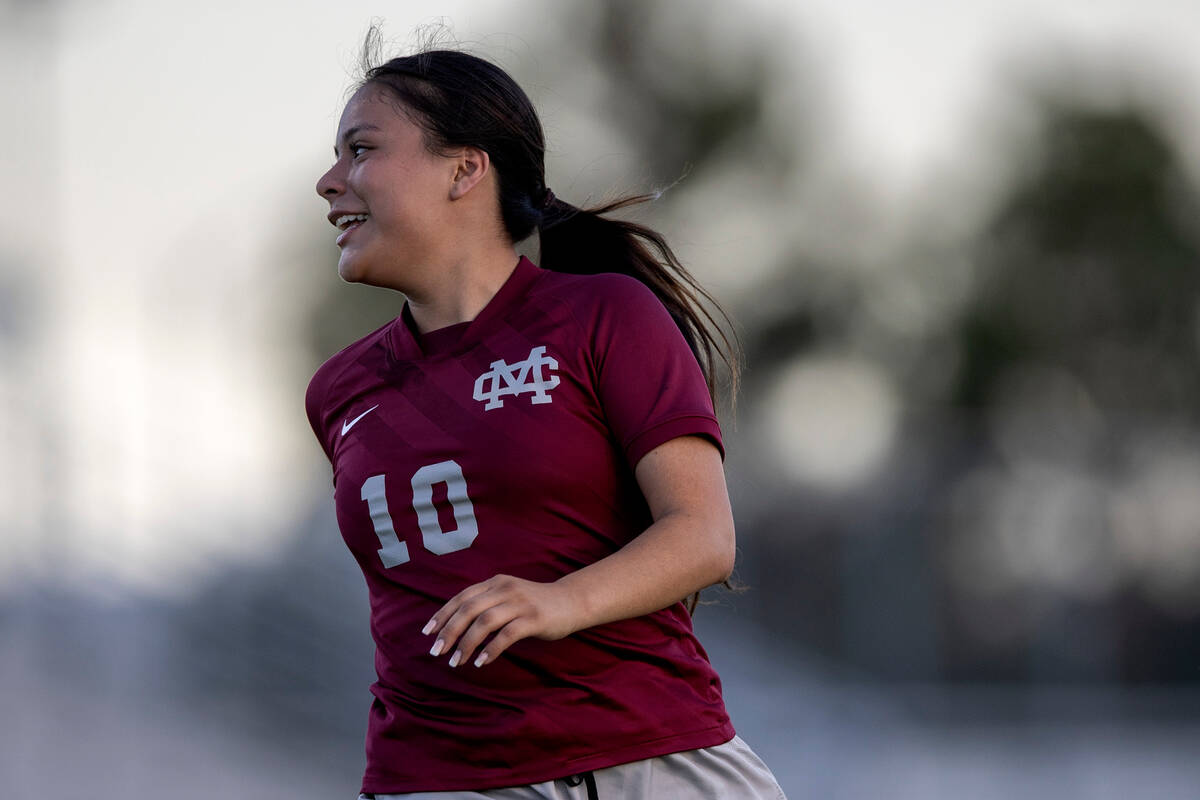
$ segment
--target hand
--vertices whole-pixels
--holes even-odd
[[[425,626],[421,633],[437,637],[430,652],[433,657],[451,651],[449,666],[454,667],[471,656],[491,635],[495,634],[473,663],[479,667],[494,660],[514,642],[530,637],[546,640],[561,639],[577,630],[577,612],[569,591],[555,583],[541,583],[504,575],[497,576],[466,588],[446,603]]]

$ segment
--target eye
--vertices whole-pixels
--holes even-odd
[[[348,149],[353,157],[356,158],[360,156],[364,152],[369,149],[367,146],[360,143],[352,143],[348,145]]]

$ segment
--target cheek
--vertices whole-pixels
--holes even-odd
[[[402,234],[408,238],[424,236],[436,227],[436,210],[428,200],[415,192],[387,197],[379,206],[379,230],[385,233]]]
[[[351,186],[366,205],[373,219],[376,232],[385,235],[403,235],[408,239],[425,237],[438,229],[441,211],[437,193],[444,191],[435,177],[418,170],[396,170],[381,174],[359,174]]]

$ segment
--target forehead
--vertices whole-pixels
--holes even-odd
[[[351,128],[362,127],[386,130],[398,127],[411,127],[413,123],[398,100],[386,90],[377,86],[368,85],[360,88],[351,98],[344,108],[340,121],[338,131],[339,141]]]

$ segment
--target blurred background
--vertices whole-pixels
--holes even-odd
[[[399,312],[400,295],[341,284],[325,204],[315,194],[368,23],[378,16],[396,54],[437,35],[500,62],[540,107],[550,144],[549,184],[579,205],[625,192],[671,187],[637,218],[661,230],[738,322],[748,365],[736,415],[724,413],[744,594],[710,591],[695,624],[724,681],[733,722],[794,798],[1194,798],[1200,772],[1200,14],[1185,0],[940,0],[705,3],[680,0],[585,2],[225,2],[186,4],[140,0],[0,0],[0,615],[0,797],[353,798],[358,787],[372,660],[365,587],[334,523],[328,468],[303,416],[303,389],[319,362]]]

